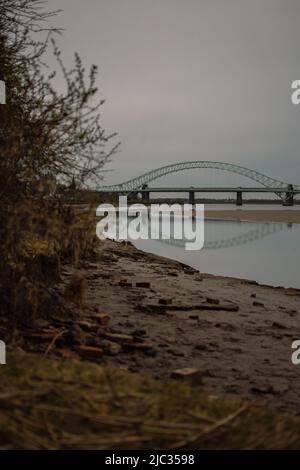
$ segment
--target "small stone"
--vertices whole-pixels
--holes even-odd
[[[109,354],[113,356],[118,355],[122,350],[122,346],[119,344],[118,343],[107,340],[104,340],[102,344],[103,344],[104,350]]]
[[[264,303],[255,301],[253,302],[253,306],[260,307],[264,307],[265,306]]]
[[[107,325],[109,323],[109,319],[110,319],[108,314],[104,313],[99,313],[93,316],[93,317],[97,322],[98,324],[103,325]]]
[[[132,334],[135,337],[140,337],[147,336],[147,331],[143,329],[137,329],[133,331]]]
[[[198,384],[202,383],[202,373],[200,369],[194,368],[182,368],[184,369],[179,369],[172,372],[171,377],[175,379],[185,380],[200,383]]]
[[[146,281],[142,281],[144,282],[137,282],[136,285],[137,288],[151,288],[151,283]]]
[[[274,389],[272,385],[266,385],[264,386],[255,386],[251,388],[251,392],[257,394],[270,394],[274,392]]]
[[[102,357],[104,352],[102,348],[89,346],[82,345],[77,348],[77,352],[81,357],[88,358],[98,358]]]
[[[172,304],[172,299],[161,298],[158,303],[161,305],[167,305]]]
[[[274,321],[272,324],[272,327],[280,329],[286,329],[286,326],[283,324],[279,322]]]
[[[95,324],[90,322],[86,320],[79,320],[81,321],[77,321],[76,323],[82,330],[86,331],[90,331],[95,329]]]
[[[200,351],[206,351],[208,350],[208,346],[205,344],[197,344],[199,345],[195,345],[194,349]]]
[[[115,333],[106,333],[105,336],[105,338],[113,342],[115,342],[120,344],[124,344],[133,343],[134,339],[132,336],[123,334]]]
[[[199,315],[197,314],[191,314],[190,316],[189,314],[189,319],[194,320],[199,320]]]
[[[128,280],[120,280],[119,282],[119,286],[121,287],[125,287],[130,288],[132,287],[132,283],[127,281]]]
[[[252,298],[256,298],[257,297],[256,293],[253,293],[253,295],[252,293],[250,297]]]
[[[220,304],[220,300],[219,299],[209,298],[209,297],[206,299],[207,303],[215,305],[219,305]]]

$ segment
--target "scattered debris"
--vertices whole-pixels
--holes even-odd
[[[146,281],[142,281],[144,282],[137,282],[136,285],[137,288],[147,288],[147,289],[151,288],[151,283]]]
[[[102,357],[104,352],[102,348],[90,346],[80,345],[76,350],[79,355],[84,358],[98,358]]]
[[[124,344],[133,343],[134,341],[134,340],[133,336],[124,334],[116,333],[105,333],[105,338],[113,342],[115,342],[120,344]]]

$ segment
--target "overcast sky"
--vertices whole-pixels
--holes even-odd
[[[107,175],[107,183],[123,181],[153,168],[186,160],[212,160],[235,163],[264,172],[285,181],[300,184],[300,105],[296,106],[291,103],[291,83],[300,77],[300,0],[50,0],[50,8],[59,7],[65,11],[55,22],[67,30],[59,41],[66,62],[70,63],[74,51],[78,51],[86,64],[96,63],[100,68],[99,83],[100,94],[108,101],[102,109],[102,123],[107,130],[118,132],[122,143],[120,152],[108,167],[116,170]]]

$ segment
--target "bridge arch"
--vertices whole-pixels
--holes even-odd
[[[234,164],[220,162],[204,161],[190,161],[165,166],[152,170],[139,176],[125,182],[119,184],[98,188],[102,191],[114,191],[118,192],[125,191],[133,191],[142,189],[143,186],[165,175],[166,175],[191,169],[200,169],[202,168],[217,169],[234,173],[244,176],[260,184],[265,187],[274,187],[282,189],[284,191],[288,190],[289,185],[286,183],[272,178],[254,170]]]
[[[221,249],[243,245],[268,236],[279,231],[282,231],[287,225],[282,223],[277,223],[271,224],[267,222],[262,225],[248,231],[244,233],[223,239],[215,240],[205,240],[203,249],[207,250],[210,249]],[[173,239],[175,238],[165,239],[161,237],[154,241],[182,248],[184,248],[187,240],[183,239]]]

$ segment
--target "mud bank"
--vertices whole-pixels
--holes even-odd
[[[290,412],[299,415],[300,367],[292,364],[291,360],[293,340],[300,339],[299,322],[300,290],[269,287],[245,280],[214,276],[199,272],[178,262],[140,251],[130,244],[122,244],[107,240],[100,244],[98,256],[91,262],[82,262],[80,266],[64,265],[61,270],[61,281],[55,288],[66,300],[70,314],[65,316],[54,309],[50,319],[37,321],[36,325],[21,332],[20,340],[7,338],[3,327],[0,332],[12,351],[19,349],[64,359],[77,358],[102,364],[109,364],[129,371],[146,374],[168,381],[172,379],[188,381],[218,396],[228,395],[249,399],[260,405],[266,405],[271,409]]]
[[[188,378],[217,395],[230,395],[245,397],[274,409],[299,414],[300,368],[291,363],[291,342],[300,338],[299,325],[299,309],[300,291],[295,289],[274,288],[247,281],[203,274],[177,262],[139,251],[131,245],[106,241],[102,243],[98,261],[86,263],[75,271],[87,281],[86,306],[76,313],[77,332],[69,350],[56,344],[52,349],[52,354],[65,356],[76,355],[101,363],[105,362],[136,372],[148,373],[162,379],[181,378],[175,371],[192,367]],[[62,288],[69,283],[74,271],[71,266],[64,266]]]

